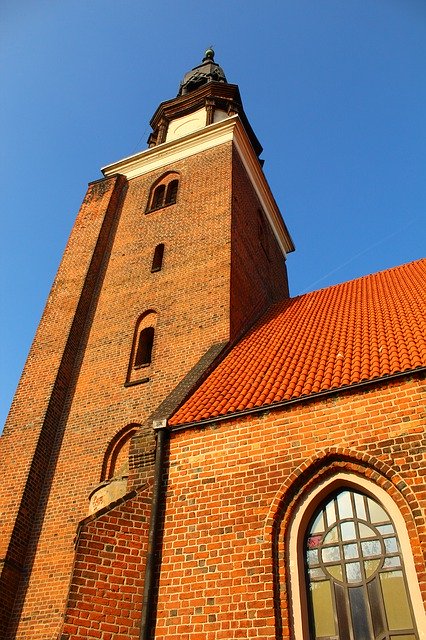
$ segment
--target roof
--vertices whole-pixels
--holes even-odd
[[[226,83],[227,81],[223,70],[214,60],[214,50],[210,48],[206,50],[206,52],[202,62],[186,74],[181,82],[178,95],[183,95],[192,91],[209,82],[213,81]]]
[[[169,420],[170,425],[181,425],[219,417],[250,409],[264,407],[397,374],[426,366],[426,259],[424,259],[283,301],[272,306],[254,327],[240,340]]]

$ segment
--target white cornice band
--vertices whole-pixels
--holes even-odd
[[[107,177],[118,173],[123,175],[129,180],[174,163],[185,158],[228,142],[232,141],[236,148],[252,183],[264,212],[268,219],[275,236],[284,255],[294,250],[293,242],[283,221],[279,210],[248,137],[237,114],[191,133],[181,138],[170,141],[145,150],[102,168],[103,175]]]

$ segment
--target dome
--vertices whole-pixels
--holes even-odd
[[[227,81],[223,70],[214,60],[214,52],[212,48],[206,50],[202,63],[194,68],[185,75],[181,83],[178,95],[184,95],[193,91],[205,84],[213,81],[226,83]]]

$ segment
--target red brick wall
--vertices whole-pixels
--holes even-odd
[[[86,519],[79,529],[72,577],[61,639],[92,638],[98,640],[126,640],[139,637],[140,621],[140,614],[142,606],[143,582],[147,547],[150,506],[150,488],[128,495],[118,504]]]
[[[265,216],[262,212],[264,235],[262,243],[259,233],[258,211],[262,211],[259,201],[237,151],[233,150],[233,170],[232,179],[233,183],[232,200],[233,213],[232,222],[232,242],[231,327],[232,336],[236,335],[261,312],[265,310],[271,302],[288,297],[288,286],[285,260]]]
[[[170,447],[170,473],[168,486],[156,639],[205,640],[224,638],[276,638],[276,629],[282,625],[284,638],[290,638],[289,604],[286,577],[284,573],[286,553],[283,542],[294,501],[305,485],[334,468],[369,477],[383,486],[391,495],[399,507],[407,525],[422,592],[426,599],[426,576],[421,544],[425,542],[425,508],[426,504],[424,407],[425,403],[425,381],[414,376],[363,390],[338,394],[326,399],[306,402],[205,427],[172,433]],[[274,581],[278,572],[281,589],[280,595]],[[279,549],[273,542],[278,531]]]
[[[68,388],[71,384],[77,350],[84,333],[84,326],[118,204],[123,182],[116,177],[90,185],[78,216],[49,296],[48,301],[22,375],[0,443],[3,477],[8,479],[0,486],[0,535],[2,575],[0,582],[0,626],[5,629],[17,588],[22,577],[29,536],[35,518],[41,491],[46,485],[46,471],[49,461],[60,441],[59,422]]]
[[[16,451],[10,477],[17,476],[4,508],[11,513],[2,540],[8,539],[43,420],[49,406],[50,426],[57,432],[56,441],[49,430],[44,432],[53,452],[34,464],[46,474],[32,476],[28,483],[33,492],[31,511],[21,510],[33,527],[22,526],[28,538],[18,556],[22,565],[27,543],[24,577],[16,599],[13,623],[7,638],[56,639],[65,602],[73,557],[73,539],[77,523],[87,515],[88,497],[100,478],[105,451],[114,436],[129,424],[146,425],[143,437],[134,438],[131,447],[133,464],[131,488],[147,480],[151,472],[153,439],[150,417],[212,345],[226,343],[230,334],[232,148],[230,142],[128,182],[122,193],[123,180],[110,179],[92,185],[81,210],[33,346],[2,443]],[[125,386],[135,324],[142,313],[150,308],[158,312],[152,364],[143,371],[148,383]],[[181,173],[177,203],[145,215],[149,189],[167,168]],[[163,270],[151,274],[151,262],[155,245],[165,242]],[[248,298],[246,306],[249,317],[258,301]],[[238,297],[241,308],[248,289]],[[89,266],[96,242],[98,247]],[[49,401],[53,385],[57,389]]]

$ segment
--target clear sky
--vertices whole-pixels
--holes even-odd
[[[1,389],[0,420],[3,424],[70,230],[89,181],[101,178],[100,167],[146,148],[150,119],[159,103],[176,95],[182,75],[200,62],[205,49],[212,44],[229,81],[239,85],[248,118],[264,147],[265,172],[297,248],[287,262],[292,296],[423,257],[426,244],[426,0],[173,0],[2,0],[0,7],[0,64],[2,69],[0,111],[1,172],[0,292]]]

